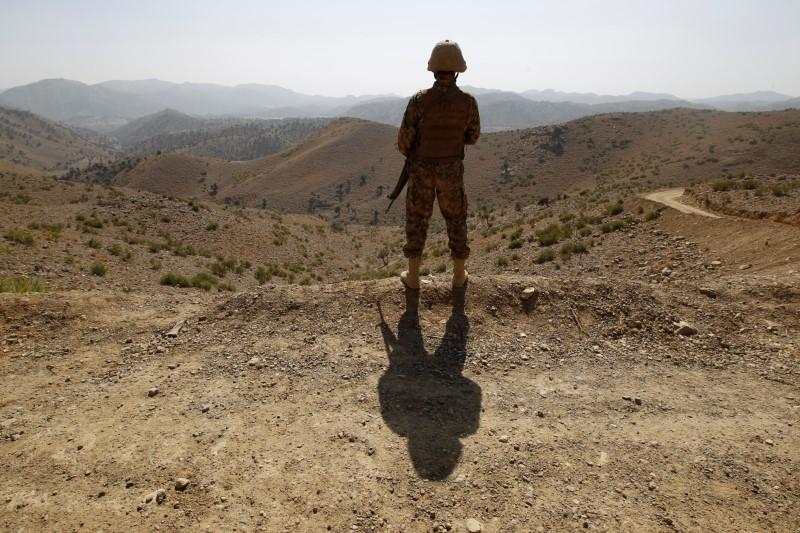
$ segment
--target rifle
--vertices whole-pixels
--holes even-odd
[[[397,183],[393,191],[389,194],[387,198],[391,200],[386,210],[387,214],[392,206],[396,198],[399,196],[409,179],[408,170],[408,157],[405,162]]]

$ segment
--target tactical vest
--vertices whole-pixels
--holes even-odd
[[[464,158],[464,139],[468,116],[470,99],[468,95],[463,93],[457,86],[453,85],[444,91],[433,88],[424,93],[422,101],[423,110],[416,143],[415,158],[422,160],[455,160]]]

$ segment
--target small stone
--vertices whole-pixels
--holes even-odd
[[[154,502],[159,505],[165,501],[166,497],[166,491],[163,489],[159,489],[145,496],[144,502],[147,503]]]
[[[636,397],[633,401],[634,401],[635,405],[641,406],[643,402],[641,398]]]
[[[691,336],[697,334],[698,330],[694,326],[689,323],[685,321],[680,321],[676,326],[675,333],[679,335],[686,336]]]
[[[477,520],[473,518],[470,518],[465,521],[466,530],[470,533],[482,533],[482,524]]]
[[[190,482],[191,481],[187,478],[177,478],[175,481],[175,490],[178,491],[184,491],[189,486]]]
[[[718,295],[716,289],[709,287],[701,287],[700,289],[699,287],[699,292],[704,295],[711,298],[716,298]]]
[[[538,409],[536,413],[537,417],[543,418],[545,415],[543,411],[539,410]]]
[[[169,364],[168,363],[167,367],[169,370],[173,370],[177,368],[178,366],[177,364],[173,363]]]
[[[714,260],[716,261],[713,261],[709,264],[713,267],[718,267],[722,265],[722,262],[718,260]]]
[[[506,443],[509,442],[509,436],[507,435],[503,435],[499,437],[499,441],[502,443]]]
[[[153,397],[159,394],[160,390],[156,387],[155,387],[148,390],[147,395],[149,397]]]
[[[765,442],[768,445],[772,446],[774,445],[774,441],[770,439],[766,439]]]
[[[651,492],[652,491],[656,489],[656,485],[654,481],[650,481],[648,484],[648,488]]]
[[[259,357],[252,357],[248,362],[247,364],[250,366],[257,366],[259,365],[261,361]]]
[[[125,488],[128,489],[132,488],[136,485],[135,484],[132,480],[127,480],[125,484]]]
[[[210,404],[204,404],[201,408],[201,412],[206,413],[210,410],[211,406]]]
[[[746,270],[751,268],[753,266],[750,264],[742,264],[744,265],[740,265],[739,270]]]

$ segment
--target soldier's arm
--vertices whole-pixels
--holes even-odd
[[[465,144],[471,145],[476,143],[480,136],[480,118],[477,103],[473,96],[470,99],[470,104],[468,112],[468,117],[467,126],[465,132]]]
[[[415,143],[420,118],[419,99],[419,93],[412,97],[408,103],[398,135],[397,147],[400,152],[408,158],[411,153]]]

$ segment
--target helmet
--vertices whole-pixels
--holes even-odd
[[[464,72],[467,67],[460,48],[456,41],[445,40],[437,43],[433,49],[429,60],[427,70],[433,72],[441,71]]]

